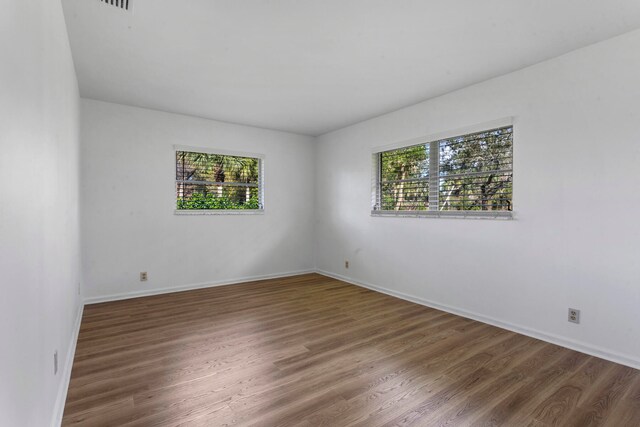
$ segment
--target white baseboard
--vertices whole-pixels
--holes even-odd
[[[488,324],[534,338],[597,357],[637,369],[640,369],[640,360],[636,357],[611,351],[600,347],[568,338],[552,334],[493,318],[488,316],[439,303],[422,298],[356,280],[339,274],[317,269],[317,273],[343,281],[348,283],[392,296],[415,303],[440,310]]]
[[[84,304],[81,304],[76,317],[72,336],[70,341],[65,364],[55,403],[52,423],[52,427],[60,427],[62,420],[72,370],[76,347],[84,309]]]
[[[303,270],[264,275],[243,277],[229,280],[211,281],[201,283],[184,285],[157,289],[153,289],[101,296],[85,298],[84,304],[93,304],[149,296],[177,292],[213,287],[229,285],[253,281],[288,277],[306,274],[315,273],[315,269]]]

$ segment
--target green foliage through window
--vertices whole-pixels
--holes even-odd
[[[261,200],[260,175],[260,159],[256,158],[184,151],[176,151],[176,182],[177,210],[233,210],[262,209]]]
[[[513,127],[505,127],[378,153],[379,176],[374,210],[391,211],[512,211],[512,159]]]
[[[397,150],[387,151],[380,154],[381,196],[382,210],[424,210],[429,208],[429,144],[402,148]]]

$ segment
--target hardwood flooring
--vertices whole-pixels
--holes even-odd
[[[62,425],[103,426],[386,426],[405,425],[428,426],[640,426],[640,371],[457,316],[387,296],[315,274],[162,295],[87,306],[84,313]]]

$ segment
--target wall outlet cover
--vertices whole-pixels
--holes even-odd
[[[568,311],[568,320],[569,322],[579,324],[580,322],[580,310],[571,308],[569,308]]]

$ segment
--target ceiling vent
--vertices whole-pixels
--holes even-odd
[[[111,6],[112,6],[125,10],[129,10],[130,8],[130,3],[132,3],[132,0],[99,0],[102,2]]]

